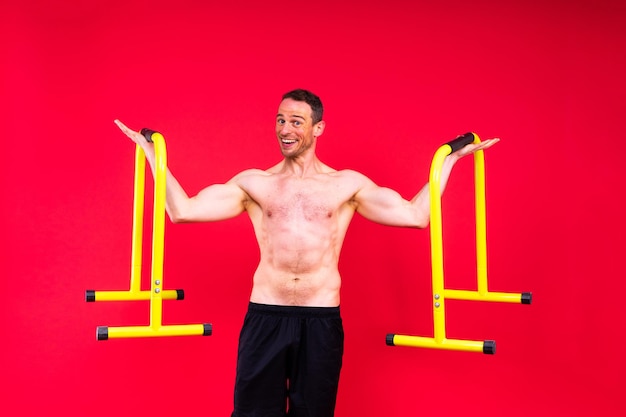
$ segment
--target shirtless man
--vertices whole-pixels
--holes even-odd
[[[246,211],[251,220],[260,250],[260,261],[254,275],[249,307],[240,336],[233,417],[258,416],[269,417],[290,416],[333,417],[343,350],[343,330],[339,313],[341,277],[338,268],[340,252],[348,226],[355,212],[374,222],[392,226],[423,228],[429,223],[429,191],[427,183],[412,200],[408,201],[391,189],[378,186],[364,175],[351,170],[338,171],[321,162],[316,155],[317,139],[324,133],[323,107],[319,98],[307,90],[295,90],[285,94],[278,108],[275,131],[284,160],[267,170],[251,169],[239,173],[226,183],[211,185],[190,198],[168,170],[166,185],[166,209],[172,223],[217,221],[234,217]],[[495,144],[499,139],[490,139],[477,144],[470,144],[448,156],[441,171],[441,187],[443,192],[453,166],[462,157]],[[141,134],[116,121],[121,130],[144,150],[153,172],[155,156],[153,147]]]

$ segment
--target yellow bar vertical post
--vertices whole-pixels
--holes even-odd
[[[442,226],[440,172],[443,162],[451,150],[450,145],[444,145],[437,150],[432,162],[429,178],[430,206],[430,223],[432,283],[433,302],[434,338],[436,343],[442,343],[446,336],[445,327],[445,306],[443,268],[444,270],[443,258]]]
[[[484,153],[482,150],[474,154],[475,211],[476,221],[476,239],[477,273],[477,290],[479,294],[486,295],[488,291],[487,276],[487,259],[486,236],[486,211],[485,200],[486,202],[485,187]],[[474,133],[474,143],[479,143],[480,139]]]
[[[162,297],[161,293],[163,284],[164,239],[165,215],[166,183],[167,156],[165,144],[163,136],[160,133],[156,132],[152,134],[152,139],[155,149],[155,183],[153,217],[152,265],[151,272],[151,289],[150,308],[151,312],[150,325],[154,330],[158,330],[162,322]]]
[[[143,248],[142,246],[144,210],[145,170],[145,156],[144,152],[140,146],[136,144],[135,157],[134,190],[133,209],[132,239],[131,260],[130,292],[139,293],[141,289],[142,253]]]

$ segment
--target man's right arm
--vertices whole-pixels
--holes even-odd
[[[218,221],[234,217],[242,213],[246,207],[248,196],[237,183],[237,176],[224,184],[216,184],[205,188],[193,197],[189,197],[183,188],[167,168],[166,183],[166,210],[173,223]],[[150,167],[154,176],[155,156],[154,145],[145,140],[142,134],[129,128],[120,121],[115,119],[116,125],[132,140],[143,149]]]

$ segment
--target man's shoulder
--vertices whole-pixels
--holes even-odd
[[[365,175],[355,170],[349,169],[344,169],[340,170],[337,170],[328,174],[340,180],[350,181],[354,181],[358,182],[367,181],[368,179]]]
[[[271,175],[270,171],[257,168],[250,168],[242,171],[237,174],[236,177],[258,176],[266,176]]]
[[[236,185],[248,193],[253,189],[259,186],[259,181],[270,176],[271,174],[264,170],[255,168],[250,168],[242,171],[235,175],[228,183]]]

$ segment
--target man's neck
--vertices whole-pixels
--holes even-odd
[[[286,174],[290,174],[297,177],[303,178],[323,172],[325,166],[317,157],[315,153],[311,152],[309,152],[294,158],[284,158],[283,165],[281,171]]]

